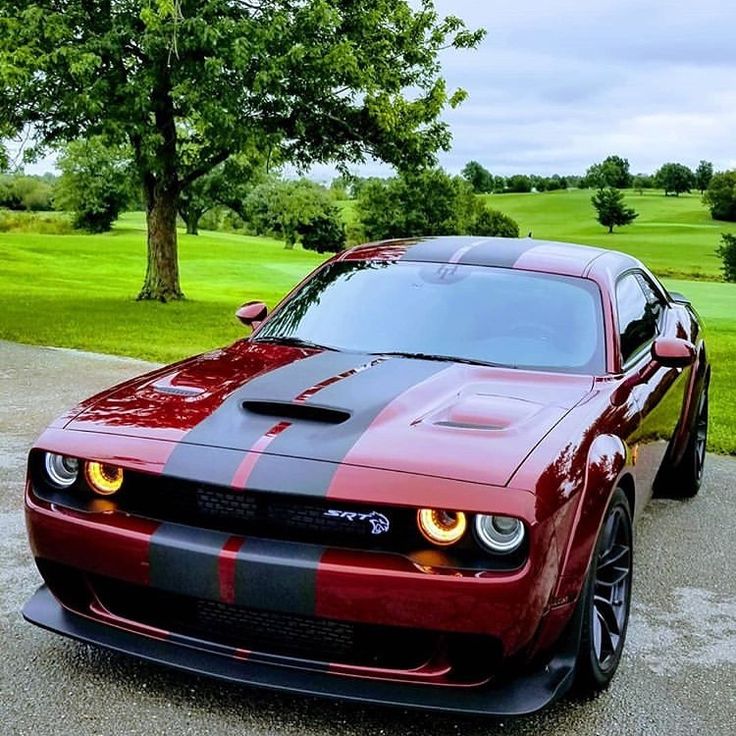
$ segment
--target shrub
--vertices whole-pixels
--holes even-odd
[[[717,255],[719,255],[723,262],[723,271],[725,280],[731,282],[736,282],[736,235],[725,233],[722,236],[722,244],[716,250]]]
[[[318,214],[309,221],[299,227],[299,231],[303,248],[321,253],[331,252],[336,253],[344,249],[346,244],[346,230],[339,211],[337,207],[333,207],[328,210]]]
[[[52,213],[44,215],[28,212],[13,212],[0,210],[0,232],[22,232],[44,234],[68,234],[73,232],[73,226],[69,219],[64,215]]]
[[[736,221],[736,170],[716,173],[712,178],[703,197],[703,201],[709,207],[713,220]]]
[[[499,211],[484,206],[477,215],[473,223],[469,234],[479,236],[496,237],[519,238],[519,227],[517,222],[507,215]]]
[[[110,146],[100,138],[70,142],[58,163],[62,173],[56,188],[55,201],[57,208],[74,212],[74,224],[77,228],[97,233],[109,231],[121,212],[131,199],[132,189],[129,154],[126,150]]]

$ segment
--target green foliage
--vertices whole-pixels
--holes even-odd
[[[504,216],[489,209],[476,197],[471,185],[463,178],[450,176],[441,169],[432,169],[420,173],[406,174],[389,179],[375,179],[366,183],[358,197],[356,209],[367,239],[374,240],[420,236],[466,234],[518,236],[518,229],[512,235],[514,222],[507,222]]]
[[[655,175],[655,180],[658,186],[664,190],[666,197],[672,192],[676,197],[685,192],[690,192],[695,184],[695,177],[692,171],[685,165],[678,163],[670,162],[662,165]]]
[[[722,242],[716,250],[717,255],[722,259],[723,265],[723,272],[725,280],[731,282],[736,282],[736,235],[727,233],[722,234]]]
[[[634,176],[632,180],[632,188],[640,194],[643,194],[643,190],[648,189],[653,189],[656,185],[654,177],[648,174],[641,173]]]
[[[75,228],[98,233],[109,231],[121,212],[130,201],[132,185],[129,151],[122,147],[111,146],[102,137],[70,142],[57,162],[61,173],[55,192],[55,203],[57,208],[73,212]]]
[[[457,16],[440,17],[431,0],[299,0],[202,0],[198,2],[135,0],[5,0],[0,7],[0,131],[16,132],[29,126],[39,147],[101,134],[116,145],[130,145],[146,194],[149,217],[149,267],[141,298],[181,299],[176,260],[175,214],[180,193],[220,163],[256,144],[279,152],[280,159],[303,167],[322,162],[358,163],[370,156],[402,168],[433,164],[437,150],[448,150],[452,136],[440,113],[464,100],[464,90],[450,91],[440,73],[439,54],[446,49],[470,49],[478,45],[485,32],[468,30]]]
[[[301,225],[299,229],[302,247],[307,250],[315,251],[319,253],[338,253],[346,247],[346,227],[342,220],[342,216],[338,207],[334,205],[322,213],[318,214],[309,221]]]
[[[489,171],[476,161],[471,161],[466,164],[461,173],[462,177],[471,185],[475,193],[491,193],[494,189],[494,177]]]
[[[531,192],[532,186],[532,182],[529,176],[521,174],[513,175],[507,178],[505,184],[505,190],[512,193],[526,193]]]
[[[287,248],[293,248],[301,233],[309,229],[309,224],[322,218],[329,219],[340,216],[331,193],[326,188],[307,179],[285,181],[273,179],[253,188],[246,198],[239,213],[251,231],[256,234],[274,236],[285,240]]]
[[[19,173],[0,175],[0,208],[4,208],[19,211],[49,211],[54,209],[52,200],[53,188],[53,177],[50,181],[47,177],[30,176]]]
[[[613,187],[608,187],[598,190],[591,198],[591,202],[597,213],[596,218],[601,225],[608,228],[608,232],[612,233],[615,226],[621,226],[629,224],[635,220],[638,216],[635,210],[625,205],[623,192]]]
[[[630,165],[628,159],[622,158],[616,155],[610,155],[603,162],[592,165],[587,171],[581,186],[589,188],[626,188],[631,186],[632,178],[630,172]]]
[[[714,172],[713,164],[705,160],[701,160],[694,172],[694,182],[696,187],[702,195],[708,187],[712,179]]]
[[[479,236],[494,237],[519,238],[519,227],[517,222],[512,218],[497,210],[495,210],[483,205],[478,212],[470,228],[469,234]]]
[[[715,173],[703,197],[703,201],[709,208],[713,219],[736,222],[736,170]]]
[[[178,212],[185,224],[188,234],[197,235],[200,223],[206,214],[215,209],[228,208],[243,218],[246,200],[251,190],[266,179],[266,160],[262,151],[252,150],[248,152],[233,156],[190,184],[179,193]],[[212,221],[221,221],[226,215],[221,211],[206,223],[211,226]]]

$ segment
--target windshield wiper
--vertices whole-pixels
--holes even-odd
[[[455,356],[415,352],[393,351],[382,351],[373,353],[371,355],[381,356],[400,357],[415,359],[449,362],[496,367],[514,368],[516,366],[511,366],[477,359],[465,358]]]
[[[294,336],[265,336],[251,339],[251,342],[258,343],[267,343],[278,344],[311,349],[334,351],[338,351],[338,348],[323,345]]]

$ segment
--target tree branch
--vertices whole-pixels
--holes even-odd
[[[180,178],[180,189],[184,189],[202,176],[206,174],[218,165],[226,160],[231,154],[230,149],[222,149],[212,156],[203,161],[192,169],[185,175]]]

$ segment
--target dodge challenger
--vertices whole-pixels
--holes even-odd
[[[44,583],[24,607],[25,619],[54,632],[161,664],[249,685],[384,704],[482,714],[522,714],[537,710],[572,690],[588,695],[608,687],[622,657],[631,601],[635,523],[652,494],[689,499],[700,489],[705,454],[710,370],[698,316],[685,297],[668,291],[636,258],[609,250],[529,239],[439,237],[373,243],[342,252],[315,270],[270,313],[262,302],[246,302],[236,315],[253,333],[233,344],[156,370],[89,398],[50,425],[30,451],[24,504],[30,545]]]

